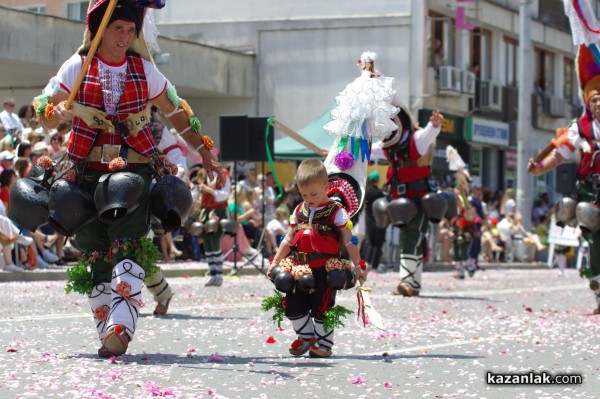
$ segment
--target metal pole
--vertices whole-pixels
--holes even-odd
[[[519,34],[518,97],[517,154],[517,208],[521,213],[523,217],[523,225],[528,231],[531,223],[531,214],[533,186],[533,179],[527,172],[528,161],[531,156],[532,151],[531,146],[531,133],[532,129],[531,114],[531,108],[533,81],[532,68],[533,63],[531,39],[531,0],[521,0],[520,7]]]

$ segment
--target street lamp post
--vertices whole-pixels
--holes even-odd
[[[532,152],[531,145],[531,131],[532,127],[531,116],[531,103],[533,82],[532,69],[531,20],[531,0],[521,0],[520,6],[519,41],[519,56],[518,75],[519,79],[518,92],[518,113],[517,136],[517,202],[518,208],[523,216],[522,224],[526,229],[530,229],[531,219],[532,195],[533,191],[532,182],[532,178],[527,171],[527,165]]]

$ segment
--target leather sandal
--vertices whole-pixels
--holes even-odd
[[[173,295],[171,295],[164,304],[160,303],[159,302],[153,312],[154,315],[164,315],[167,313],[171,299],[172,299]]]
[[[310,345],[308,341],[305,341],[299,338],[292,342],[291,346],[289,349],[289,353],[294,356],[301,356],[305,354],[305,353],[309,351]]]
[[[409,284],[405,283],[400,283],[397,287],[396,291],[393,292],[393,295],[401,295],[407,297],[419,296],[419,292],[418,290],[414,290]]]
[[[332,351],[329,349],[322,348],[310,346],[309,351],[309,357],[314,358],[327,358],[332,356]]]
[[[106,346],[102,345],[101,348],[98,349],[98,356],[102,358],[109,358],[113,356],[113,354],[109,352]]]
[[[107,352],[111,354],[111,356],[119,356],[125,354],[127,350],[130,341],[130,337],[125,333],[119,334],[116,330],[121,326],[117,326],[111,330],[106,333],[103,340],[103,347],[106,347]]]

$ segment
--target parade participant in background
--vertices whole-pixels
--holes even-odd
[[[576,199],[578,203],[575,210],[575,202],[567,199],[557,202],[557,222],[567,224],[576,218],[584,238],[590,243],[590,258],[589,267],[581,272],[591,281],[589,285],[596,298],[595,314],[600,314],[600,227],[597,222],[600,218],[600,182],[597,177],[600,172],[600,163],[597,156],[600,149],[600,65],[597,56],[599,49],[596,44],[600,38],[599,32],[590,30],[590,26],[600,26],[589,2],[579,2],[575,5],[570,2],[565,2],[565,10],[570,21],[574,44],[579,46],[577,58],[577,70],[583,102],[585,107],[582,115],[571,122],[568,128],[558,130],[556,137],[536,158],[530,160],[528,170],[534,176],[539,176],[556,168],[566,159],[571,159],[578,151],[580,159],[577,169],[576,189],[577,193]]]
[[[477,211],[469,200],[470,186],[471,178],[465,163],[460,156],[455,148],[449,145],[446,147],[446,157],[449,164],[449,170],[455,171],[455,187],[458,207],[458,216],[454,217],[450,222],[453,230],[453,254],[456,270],[455,278],[464,279],[465,275],[465,267],[470,275],[468,276],[473,276],[477,268],[476,263],[469,258],[471,248],[477,232]]]
[[[421,278],[423,263],[423,241],[429,226],[430,214],[440,209],[443,216],[445,209],[445,203],[440,204],[434,193],[437,188],[430,179],[435,141],[440,132],[443,119],[442,114],[437,111],[433,112],[426,127],[422,129],[418,127],[409,111],[402,105],[396,121],[399,127],[390,137],[383,141],[382,147],[385,155],[390,163],[387,173],[387,183],[384,189],[392,200],[389,205],[399,203],[393,199],[405,198],[411,202],[402,203],[399,212],[414,215],[408,220],[404,220],[400,226],[400,276],[401,280],[393,294],[407,296],[418,296],[421,288]],[[411,210],[405,211],[404,207]],[[437,222],[443,217],[438,217]]]
[[[350,260],[354,263],[356,276],[366,280],[366,263],[360,259],[356,243],[352,238],[348,214],[342,206],[328,197],[329,188],[327,170],[321,161],[313,159],[303,161],[297,169],[296,180],[303,202],[297,206],[290,218],[290,227],[268,269],[267,276],[271,278],[271,272],[292,250],[294,257],[294,263],[300,267],[307,264],[314,278],[314,288],[309,291],[297,289],[286,294],[285,315],[291,322],[299,338],[291,344],[289,351],[293,356],[300,356],[310,351],[310,357],[330,357],[332,353],[334,330],[324,328],[324,314],[335,306],[336,291],[328,286],[326,264],[330,259],[339,257],[339,246],[340,242],[347,249]]]
[[[374,201],[385,196],[384,192],[378,186],[380,179],[379,173],[375,171],[368,175],[368,186],[365,195],[365,231],[366,229],[365,240],[361,247],[361,255],[372,269],[377,270],[379,265],[382,252],[382,247],[385,242],[385,237],[386,229],[377,227],[372,208]]]
[[[102,345],[98,352],[101,357],[117,356],[125,353],[137,327],[143,280],[156,270],[155,262],[159,255],[152,243],[143,238],[149,230],[150,183],[156,169],[165,174],[173,170],[160,159],[150,125],[150,101],[157,106],[188,144],[201,154],[208,172],[217,171],[220,175],[220,166],[211,157],[212,142],[209,137],[200,135],[200,122],[186,102],[178,97],[174,88],[151,61],[145,42],[141,36],[143,9],[129,1],[118,0],[96,53],[88,58],[89,39],[95,39],[109,2],[104,0],[90,2],[86,24],[87,29],[83,49],[63,64],[55,78],[51,79],[43,94],[35,99],[36,111],[47,129],[56,128],[61,121],[72,120],[72,132],[68,146],[68,159],[73,165],[70,181],[80,182],[82,189],[93,197],[98,186],[101,193],[123,196],[126,204],[125,212],[111,209],[110,198],[103,197],[108,204],[96,202],[98,217],[76,231],[76,245],[87,254],[87,261],[78,272],[84,271],[89,263],[93,288],[79,286],[80,281],[70,281],[70,288],[88,293]],[[77,78],[82,67],[86,67],[81,85],[77,90]],[[66,102],[72,91],[75,97],[71,107]],[[125,193],[117,188],[123,183],[129,188]]]
[[[195,181],[200,191],[200,212],[198,220],[203,226],[200,236],[203,240],[205,256],[209,266],[210,277],[209,281],[204,285],[208,287],[212,286],[219,287],[223,285],[223,265],[224,259],[221,247],[224,232],[221,221],[227,220],[227,214],[228,200],[231,189],[231,181],[228,175],[224,184],[210,178],[203,168],[198,171]],[[232,220],[227,222],[237,223]]]

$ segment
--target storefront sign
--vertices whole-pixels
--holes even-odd
[[[442,112],[444,119],[442,123],[440,138],[444,137],[452,139],[462,139],[463,136],[464,118],[455,115],[449,114]],[[418,115],[418,122],[421,127],[425,127],[429,123],[429,119],[433,111],[429,109],[420,109]]]
[[[507,169],[516,170],[517,168],[518,161],[517,160],[517,152],[514,150],[506,150],[505,153],[505,168]]]
[[[456,30],[472,30],[476,27],[474,24],[466,22],[465,13],[465,9],[462,5],[458,5],[456,11]],[[457,0],[458,4],[465,3],[472,3],[476,0]]]
[[[505,147],[509,145],[509,127],[508,123],[477,118],[468,118],[466,133],[466,139],[475,142],[496,145]]]

